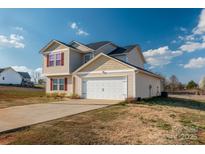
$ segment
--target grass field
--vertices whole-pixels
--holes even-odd
[[[195,101],[178,98],[153,98],[148,100],[137,102],[139,104],[128,104],[124,103],[76,115],[35,125],[12,133],[2,134],[0,137],[0,143],[3,144],[205,144],[205,105],[203,101]]]
[[[46,97],[45,91],[44,89],[36,88],[26,88],[18,87],[4,86],[0,86],[0,109],[12,106],[16,106],[23,105],[39,103],[45,103],[62,100],[63,99],[59,98]]]

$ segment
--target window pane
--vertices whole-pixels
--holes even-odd
[[[64,90],[64,85],[60,85],[59,88],[59,90]]]
[[[58,86],[57,85],[53,85],[53,90],[59,90],[57,88]]]
[[[49,59],[50,61],[54,60],[54,55],[53,54],[49,54]]]
[[[53,79],[53,84],[57,84],[56,85],[58,84],[58,80],[57,79]]]
[[[58,80],[57,79],[53,79],[53,90],[58,90]]]
[[[56,60],[61,60],[61,53],[57,53],[56,56]]]
[[[60,66],[61,64],[61,60],[56,60],[56,66]]]
[[[59,79],[59,83],[62,84],[64,84],[64,79]]]
[[[54,66],[54,55],[53,54],[49,54],[49,66]]]
[[[64,79],[59,79],[59,90],[64,90]]]
[[[54,61],[49,61],[49,66],[54,66]]]
[[[61,53],[57,53],[56,56],[56,66],[60,66],[61,64]]]

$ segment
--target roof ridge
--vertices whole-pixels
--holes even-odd
[[[122,62],[136,68],[144,71],[152,74],[158,76],[162,78],[162,76],[157,74],[145,69],[138,66],[136,66],[134,65],[121,60],[114,57],[111,57]],[[108,54],[108,56],[109,56],[109,55]]]

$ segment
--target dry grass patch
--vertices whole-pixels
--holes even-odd
[[[205,111],[197,109],[192,109],[191,106],[187,107],[177,107],[170,105],[165,105],[166,99],[161,99],[159,100],[155,99],[147,101],[147,100],[138,104],[123,104],[123,103],[105,108],[91,111],[84,113],[36,125],[21,131],[5,134],[0,136],[0,144],[2,140],[6,143],[5,139],[9,136],[13,140],[8,141],[7,144],[82,144],[131,144],[205,144]],[[181,101],[179,100],[171,100],[176,104],[174,101]],[[163,102],[160,105],[160,100]],[[177,102],[180,104],[183,102]]]
[[[3,108],[14,106],[25,105],[40,103],[46,103],[51,102],[64,100],[64,98],[58,97],[47,97],[44,89],[36,88],[26,88],[18,87],[4,86],[0,86],[0,109]]]

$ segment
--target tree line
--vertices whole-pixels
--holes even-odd
[[[194,82],[196,81],[190,80],[188,83],[184,84],[180,82],[176,76],[177,75],[174,75],[170,76],[170,78],[166,79],[165,80],[165,90],[169,92],[171,92],[183,90],[191,90],[195,89],[200,90],[205,90],[205,75],[199,82],[199,83]]]

